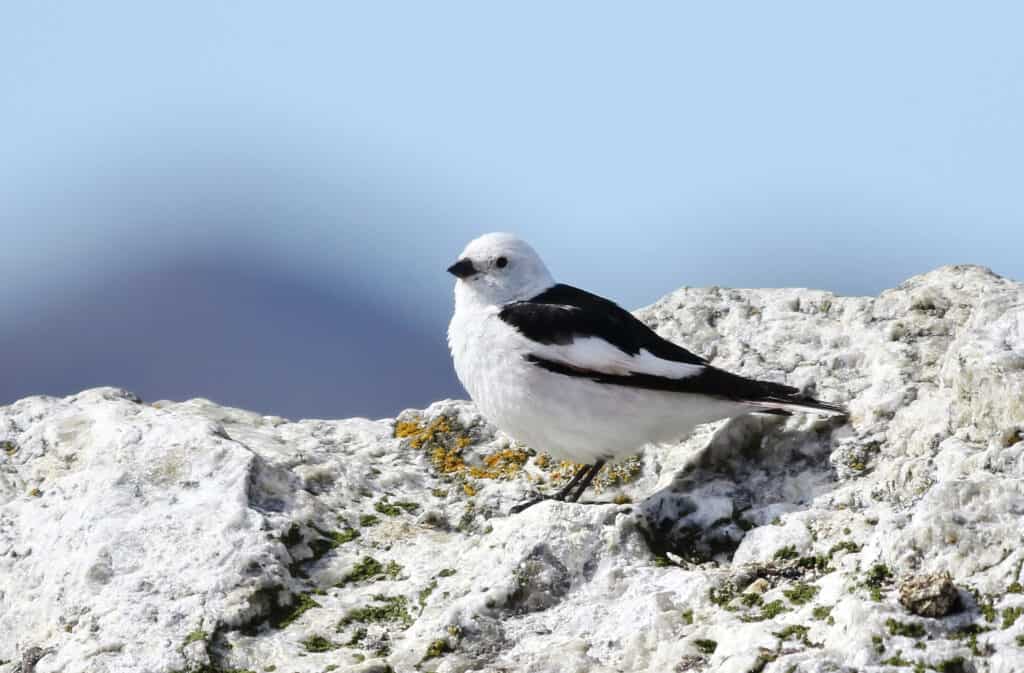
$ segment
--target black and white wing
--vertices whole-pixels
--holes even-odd
[[[664,391],[707,395],[747,403],[771,412],[808,411],[832,414],[846,413],[840,408],[800,394],[797,389],[785,385],[748,379],[713,367],[706,360],[658,335],[630,313],[611,301],[571,286],[559,284],[528,300],[510,303],[502,307],[498,317],[532,342],[534,346],[525,357],[534,365],[562,375],[587,378],[598,383]]]

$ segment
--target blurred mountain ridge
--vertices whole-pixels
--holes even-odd
[[[50,302],[0,329],[3,376],[0,380],[0,405],[31,394],[64,395],[90,386],[113,385],[132,390],[147,400],[205,397],[219,402],[292,418],[382,417],[444,397],[464,397],[451,366],[443,328],[435,330],[366,296],[352,286],[324,288],[287,271],[246,263],[246,259],[204,253],[177,257],[151,269],[120,276],[112,274],[83,286],[68,287],[59,301]]]

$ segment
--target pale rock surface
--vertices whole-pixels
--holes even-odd
[[[568,471],[496,434],[467,402],[443,401],[393,420],[289,421],[197,401],[147,404],[120,390],[96,388],[68,398],[29,397],[0,411],[0,673],[15,671],[32,648],[43,648],[34,672],[327,671],[733,672],[938,671],[1024,671],[1021,571],[1024,556],[1024,286],[977,267],[959,265],[918,276],[874,299],[805,290],[681,289],[638,314],[661,333],[737,373],[798,384],[826,400],[848,404],[850,420],[752,417],[704,428],[678,445],[653,448],[604,478],[598,504],[544,503],[511,517],[509,507]],[[960,592],[958,611],[938,619],[911,616],[898,602],[898,581],[948,571]]]

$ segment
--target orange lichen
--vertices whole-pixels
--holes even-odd
[[[422,432],[423,428],[420,424],[409,421],[400,421],[396,423],[394,434],[395,438],[403,438],[415,435]]]
[[[459,473],[464,471],[466,467],[461,455],[461,451],[457,449],[447,449],[441,446],[437,446],[431,450],[431,460],[435,468],[443,474]]]

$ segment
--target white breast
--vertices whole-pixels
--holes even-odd
[[[644,444],[675,440],[690,432],[697,424],[733,415],[739,411],[735,405],[696,396],[597,383],[588,378],[564,376],[531,364],[525,357],[539,347],[499,318],[499,307],[457,302],[455,313],[449,327],[448,339],[458,377],[485,418],[507,434],[535,449],[549,452],[556,458],[585,463],[636,453]],[[584,349],[594,345],[583,342]]]

